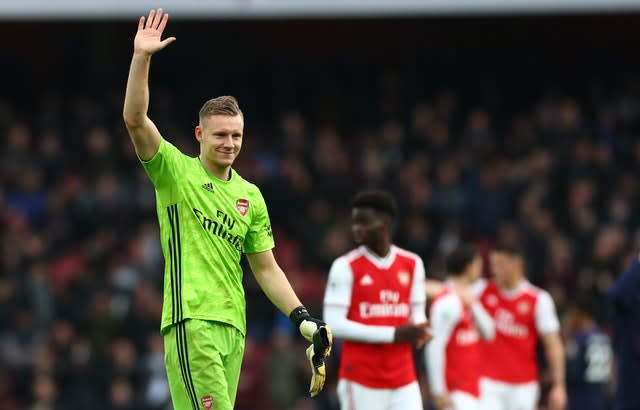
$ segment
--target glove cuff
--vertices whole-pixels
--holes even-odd
[[[300,323],[304,320],[310,318],[310,315],[304,305],[301,305],[292,310],[293,311],[289,314],[289,318],[296,328],[299,328]]]

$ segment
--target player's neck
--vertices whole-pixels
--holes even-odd
[[[389,253],[391,249],[391,243],[387,241],[383,241],[383,242],[375,244],[367,244],[366,247],[376,256],[382,258],[386,257]]]
[[[511,291],[518,289],[523,283],[525,280],[523,275],[518,275],[512,279],[506,280],[501,284],[501,286],[504,290]]]
[[[205,160],[204,162],[201,157],[199,157],[200,161],[208,172],[218,179],[225,181],[230,179],[231,166],[218,167]]]
[[[471,285],[472,281],[468,278],[464,276],[449,276],[449,281],[456,287],[465,288]]]

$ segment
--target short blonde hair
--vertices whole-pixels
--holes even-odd
[[[236,98],[232,96],[218,96],[220,97],[213,98],[205,102],[199,112],[199,118],[200,122],[212,115],[243,116],[242,111],[240,110],[238,102]]]

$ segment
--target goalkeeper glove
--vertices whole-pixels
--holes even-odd
[[[304,306],[300,306],[291,312],[289,317],[299,330],[302,335],[313,344],[306,350],[306,354],[311,366],[312,375],[309,391],[312,398],[319,394],[324,385],[326,377],[325,358],[330,355],[333,339],[331,329],[325,322],[311,317]]]

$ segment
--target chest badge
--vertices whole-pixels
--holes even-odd
[[[236,207],[240,215],[244,217],[247,213],[249,208],[249,201],[245,199],[238,199],[236,202]]]
[[[401,271],[397,273],[398,282],[403,286],[406,287],[409,285],[410,281],[410,275],[408,272],[404,271]]]
[[[489,306],[493,307],[497,306],[498,302],[498,299],[496,295],[492,294],[491,294],[486,297],[486,302]]]
[[[522,315],[526,315],[531,309],[530,303],[526,301],[522,301],[518,303],[517,308],[518,313]]]

